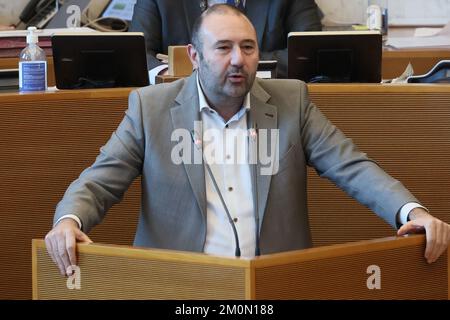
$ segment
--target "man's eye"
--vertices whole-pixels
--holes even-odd
[[[252,52],[254,50],[254,46],[248,45],[249,46],[244,46],[243,49],[245,52]]]
[[[230,48],[227,46],[221,46],[216,48],[219,50],[223,50],[221,51],[227,50]]]

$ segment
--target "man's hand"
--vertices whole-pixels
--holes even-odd
[[[398,231],[399,236],[412,233],[421,233],[425,232],[426,236],[426,244],[425,257],[428,263],[431,263],[437,260],[440,255],[446,250],[450,240],[450,225],[432,216],[425,210],[421,208],[414,208],[409,214],[410,221],[402,226]]]
[[[76,221],[70,218],[66,218],[58,222],[56,226],[46,235],[45,240],[47,250],[54,263],[56,264],[60,270],[61,275],[65,276],[65,275],[69,276],[69,266],[77,264],[76,251],[76,242],[93,243],[88,236],[80,230]]]

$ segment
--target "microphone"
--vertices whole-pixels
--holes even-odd
[[[255,256],[260,256],[260,251],[259,228],[259,222],[258,197],[258,189],[257,168],[259,157],[258,158],[259,153],[258,136],[258,127],[256,122],[254,122],[251,130],[249,136],[254,145],[253,149],[256,154],[251,160],[256,160],[251,164],[252,172],[252,177],[253,181],[252,185],[253,193],[253,200],[255,216]]]
[[[191,132],[191,137],[193,142],[197,149],[201,151],[202,155],[203,161],[204,162],[209,175],[210,176],[213,183],[215,189],[219,197],[227,215],[228,219],[229,222],[232,228],[234,235],[236,248],[235,249],[235,254],[236,258],[241,256],[241,252],[239,242],[238,234],[234,223],[230,214],[227,206],[224,200],[221,192],[216,182],[215,178],[209,165],[205,158],[203,153],[201,150],[201,141],[203,141],[199,138],[195,138],[195,133],[193,129]]]

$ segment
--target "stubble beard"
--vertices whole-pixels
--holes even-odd
[[[251,76],[246,72],[244,70],[235,68],[227,70],[227,72],[221,77],[219,82],[215,74],[211,69],[208,64],[204,63],[198,70],[200,79],[205,92],[207,94],[213,93],[216,97],[220,97],[223,99],[231,99],[235,98],[238,99],[244,97],[250,90],[255,78],[255,75]],[[239,84],[234,84],[229,80],[228,76],[233,73],[238,73],[244,75],[245,79],[243,83]]]

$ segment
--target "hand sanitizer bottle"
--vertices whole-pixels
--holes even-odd
[[[388,30],[388,5],[387,0],[368,0],[367,9],[367,26],[369,30],[379,30],[383,36],[387,36]]]
[[[21,92],[36,91],[45,91],[47,88],[47,62],[45,52],[37,45],[38,41],[38,36],[36,33],[36,27],[29,27],[28,30],[27,41],[27,45],[21,52],[19,56],[19,89]]]

